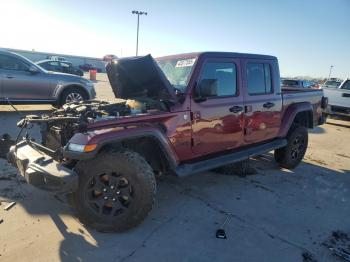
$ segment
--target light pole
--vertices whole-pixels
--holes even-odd
[[[138,46],[139,30],[139,16],[142,15],[147,15],[147,12],[133,10],[132,13],[132,14],[136,14],[137,16],[137,34],[136,49],[136,56],[138,56]]]
[[[332,64],[330,67],[329,75],[328,79],[330,79],[331,73],[334,66]]]

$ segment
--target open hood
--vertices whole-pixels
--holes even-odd
[[[106,65],[106,69],[110,83],[112,87],[115,97],[125,99],[146,98],[150,98],[156,100],[168,100],[175,102],[176,100],[174,89],[151,55],[140,57],[136,57],[124,58],[112,61]]]

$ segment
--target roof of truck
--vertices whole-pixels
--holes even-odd
[[[241,53],[235,52],[223,52],[207,51],[205,52],[199,52],[187,53],[171,55],[167,56],[159,57],[156,59],[163,59],[168,58],[166,59],[173,58],[178,58],[199,57],[205,57],[210,58],[210,57],[235,58],[240,58],[261,59],[267,59],[274,60],[278,59],[274,56],[258,54]]]

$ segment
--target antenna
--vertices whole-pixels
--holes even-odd
[[[24,117],[24,115],[19,111],[17,109],[10,101],[9,98],[5,97],[5,99],[10,106],[22,117]]]

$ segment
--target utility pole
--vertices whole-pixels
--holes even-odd
[[[329,75],[328,79],[330,79],[332,70],[334,66],[332,64],[330,67]]]
[[[147,15],[147,12],[133,10],[132,13],[132,14],[136,14],[137,16],[137,32],[136,47],[136,56],[138,56],[138,47],[139,31],[139,16],[142,15]]]

